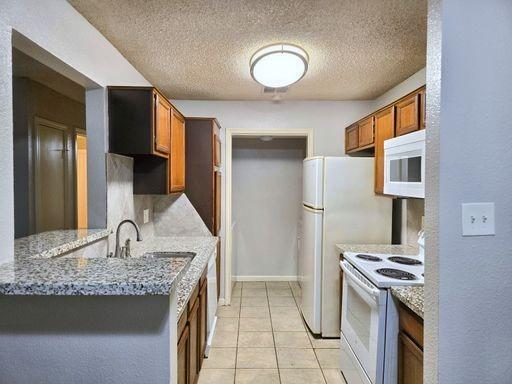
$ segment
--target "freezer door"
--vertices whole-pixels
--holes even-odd
[[[323,209],[323,167],[324,159],[320,157],[305,159],[303,163],[303,204],[315,209]]]
[[[302,303],[301,307],[304,319],[313,333],[321,333],[321,291],[322,257],[322,238],[323,212],[319,210],[314,210],[305,206],[303,208],[303,237],[300,269],[302,274],[301,278],[302,282]]]

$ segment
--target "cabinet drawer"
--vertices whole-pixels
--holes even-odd
[[[403,135],[417,130],[420,128],[419,119],[419,101],[420,97],[418,92],[416,94],[407,97],[396,104],[396,136]]]
[[[345,142],[346,152],[350,151],[357,148],[359,145],[359,129],[357,125],[353,125],[353,126],[347,128],[346,131],[345,138]]]
[[[358,133],[358,147],[362,147],[370,145],[374,143],[374,117],[372,116],[360,122],[358,125],[359,132]]]

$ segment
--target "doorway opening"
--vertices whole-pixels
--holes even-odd
[[[47,66],[13,46],[12,50],[14,177],[15,202],[14,200],[15,238],[21,237],[52,230],[87,228],[87,148],[85,88],[72,80]]]
[[[231,288],[235,281],[258,281],[263,280],[288,281],[297,279],[302,199],[302,166],[304,158],[312,156],[313,140],[312,130],[292,131],[249,131],[227,130],[226,135],[226,205],[225,228],[226,244],[224,270],[224,293],[225,303],[229,304],[231,300]]]

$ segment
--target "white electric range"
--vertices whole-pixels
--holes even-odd
[[[420,254],[416,255],[368,254],[346,252],[340,264],[343,271],[343,281],[341,315],[341,369],[348,384],[397,384],[398,311],[389,289],[391,286],[424,285],[424,270],[423,235],[420,240]]]

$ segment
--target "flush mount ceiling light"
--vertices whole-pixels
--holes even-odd
[[[255,81],[266,87],[277,88],[285,87],[297,82],[307,73],[309,57],[306,52],[301,48],[297,46],[289,44],[276,44],[259,49],[252,57],[250,61],[250,69],[251,75]]]

